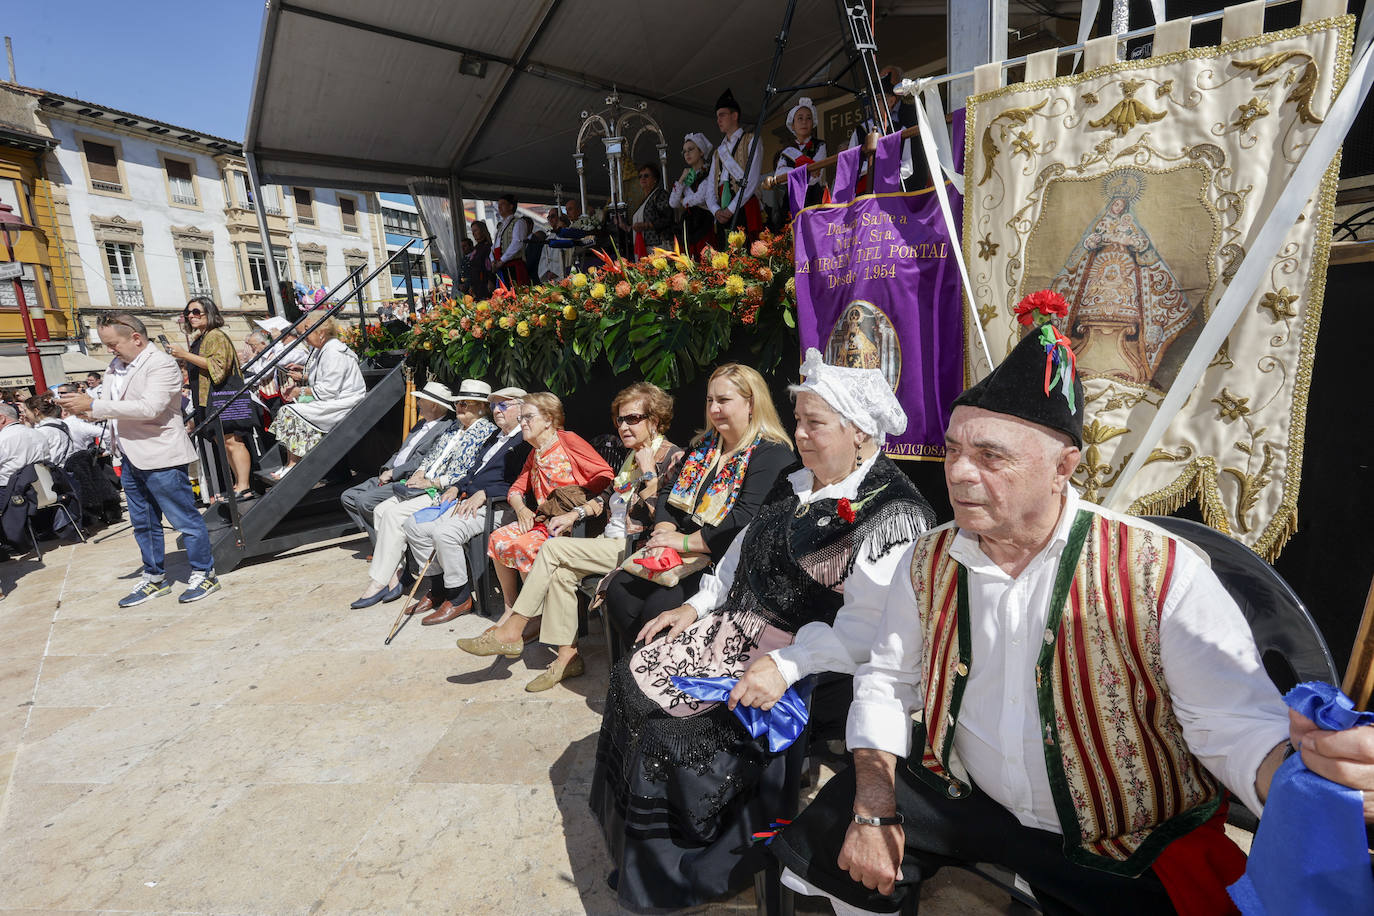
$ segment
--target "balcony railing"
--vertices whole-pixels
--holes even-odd
[[[123,193],[124,190],[121,183],[103,181],[92,179],[91,184],[92,188],[96,190],[118,193]]]
[[[188,292],[190,296],[202,296],[213,297],[214,293],[211,285],[192,282],[188,284]]]
[[[196,206],[198,202],[194,194],[188,194],[173,192],[171,196],[174,203],[192,206]]]
[[[268,215],[275,216],[283,216],[283,209],[278,205],[268,204],[263,207],[264,212]],[[251,210],[255,209],[255,203],[251,199],[238,204],[244,209]]]
[[[123,309],[136,309],[145,307],[145,299],[143,290],[136,286],[118,286],[114,288],[116,306]]]

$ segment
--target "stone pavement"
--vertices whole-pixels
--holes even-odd
[[[381,644],[400,605],[348,610],[366,581],[363,540],[333,541],[223,575],[224,591],[194,605],[178,605],[174,594],[125,611],[115,605],[137,579],[137,549],[123,523],[84,545],[51,545],[42,562],[29,558],[0,566],[0,714],[0,916],[18,913],[255,914],[517,914],[621,912],[603,881],[611,865],[586,803],[605,687],[606,659],[597,633],[587,641],[587,674],[543,694],[525,694],[522,686],[551,660],[552,652],[534,645],[518,661],[476,659],[453,648],[454,638],[477,634],[487,623],[473,615],[430,629],[412,621],[388,648]],[[1009,904],[987,884],[956,872],[928,890],[922,913],[1005,913]],[[750,893],[695,913],[753,913]],[[169,573],[185,583],[184,553],[169,556]]]

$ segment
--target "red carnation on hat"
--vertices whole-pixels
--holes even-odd
[[[1021,324],[1029,326],[1045,323],[1036,319],[1043,315],[1046,319],[1068,315],[1068,303],[1061,294],[1050,290],[1040,290],[1026,296],[1015,307],[1015,315]]]
[[[846,522],[852,524],[856,518],[856,514],[848,498],[841,498],[837,504],[837,514]]]

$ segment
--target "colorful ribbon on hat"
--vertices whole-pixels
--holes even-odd
[[[1307,769],[1299,753],[1288,758],[1276,771],[1250,853],[1245,874],[1227,889],[1244,916],[1318,916],[1326,914],[1374,913],[1374,878],[1371,874],[1362,792],[1327,780]],[[1286,703],[1321,727],[1336,730],[1374,725],[1374,713],[1359,712],[1341,691],[1330,684],[1311,682],[1298,685],[1285,696]]]
[[[790,746],[800,735],[807,725],[809,714],[805,694],[809,695],[810,689],[808,681],[800,693],[795,685],[787,689],[771,709],[766,711],[740,703],[732,710],[753,738],[767,737],[770,751],[777,754]],[[725,702],[739,679],[731,677],[686,677],[672,676],[670,680],[675,688],[690,697],[707,702]]]
[[[1076,359],[1069,340],[1051,322],[1040,325],[1039,334],[1046,353],[1046,362],[1044,386],[1044,395],[1049,396],[1056,387],[1060,388],[1071,412],[1076,410],[1073,386],[1073,379],[1076,374]]]

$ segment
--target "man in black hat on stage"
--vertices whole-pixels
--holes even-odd
[[[1290,715],[1262,664],[1246,620],[1195,547],[1144,521],[1081,502],[1070,483],[1082,446],[1084,397],[1067,339],[1046,320],[1067,310],[1059,295],[1042,291],[1027,298],[1016,311],[1031,330],[992,374],[957,398],[947,431],[945,475],[956,520],[919,538],[899,565],[911,575],[895,577],[868,664],[858,668],[846,733],[855,765],[834,778],[770,847],[786,867],[783,882],[804,893],[828,895],[837,913],[892,912],[941,866],[961,862],[995,863],[1029,882],[1045,914],[1228,912],[1226,888],[1243,873],[1246,858],[1224,833],[1226,788],[1257,813],[1289,745]],[[1306,732],[1296,716],[1291,727],[1295,745]]]
[[[762,211],[757,196],[762,148],[755,149],[752,160],[746,165],[753,134],[740,127],[741,110],[730,89],[726,89],[716,103],[717,125],[723,136],[713,153],[708,180],[708,206],[715,213],[717,233],[716,249],[726,250],[728,233],[734,228],[742,229],[751,240],[763,229]]]
[[[915,103],[912,99],[898,96],[895,90],[896,81],[900,79],[900,71],[894,67],[886,67],[881,74],[882,98],[874,103],[886,106],[891,120],[891,131],[895,132],[918,125]],[[930,175],[923,155],[914,154],[915,137],[908,137],[902,144],[901,174],[906,180],[906,189],[911,192],[930,186]],[[864,119],[853,131],[846,149],[861,147],[869,133],[883,129],[874,116]],[[868,172],[866,162],[861,169],[860,178],[856,187],[856,194],[866,194],[870,189]]]

